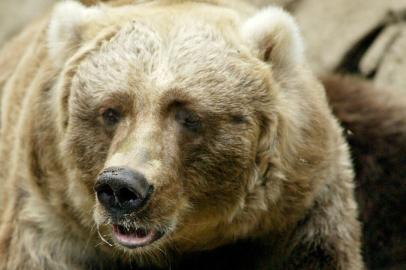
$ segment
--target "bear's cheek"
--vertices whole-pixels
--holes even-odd
[[[241,139],[231,140],[226,140],[216,139],[216,142],[211,141],[193,149],[184,150],[184,154],[185,158],[181,161],[182,183],[184,188],[184,192],[191,203],[191,207],[197,211],[222,212],[228,209],[233,209],[239,202],[240,198],[244,196],[245,188],[251,175],[254,162],[254,155],[251,145],[247,145],[241,144]]]

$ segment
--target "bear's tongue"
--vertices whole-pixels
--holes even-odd
[[[117,241],[121,244],[128,247],[132,248],[146,245],[153,241],[155,237],[155,233],[156,234],[154,230],[147,230],[142,228],[132,229],[127,229],[124,227],[120,225],[113,225],[113,234]]]

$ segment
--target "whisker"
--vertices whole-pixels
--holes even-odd
[[[103,242],[107,244],[111,247],[113,247],[113,244],[112,244],[106,240],[102,234],[100,232],[99,225],[97,225],[97,231],[100,238]]]

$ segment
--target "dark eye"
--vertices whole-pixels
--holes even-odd
[[[176,112],[175,117],[176,121],[184,127],[190,131],[194,132],[198,132],[202,129],[202,124],[199,117],[195,114],[185,109],[180,109]]]
[[[115,127],[120,120],[121,119],[121,115],[117,110],[110,108],[109,108],[102,113],[103,122],[106,128],[110,129]]]

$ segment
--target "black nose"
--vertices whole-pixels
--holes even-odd
[[[152,186],[150,185],[142,174],[124,167],[111,167],[104,170],[99,176],[94,188],[97,195],[97,198],[102,205],[109,211],[115,214],[127,214],[140,209],[147,201],[152,190]]]

